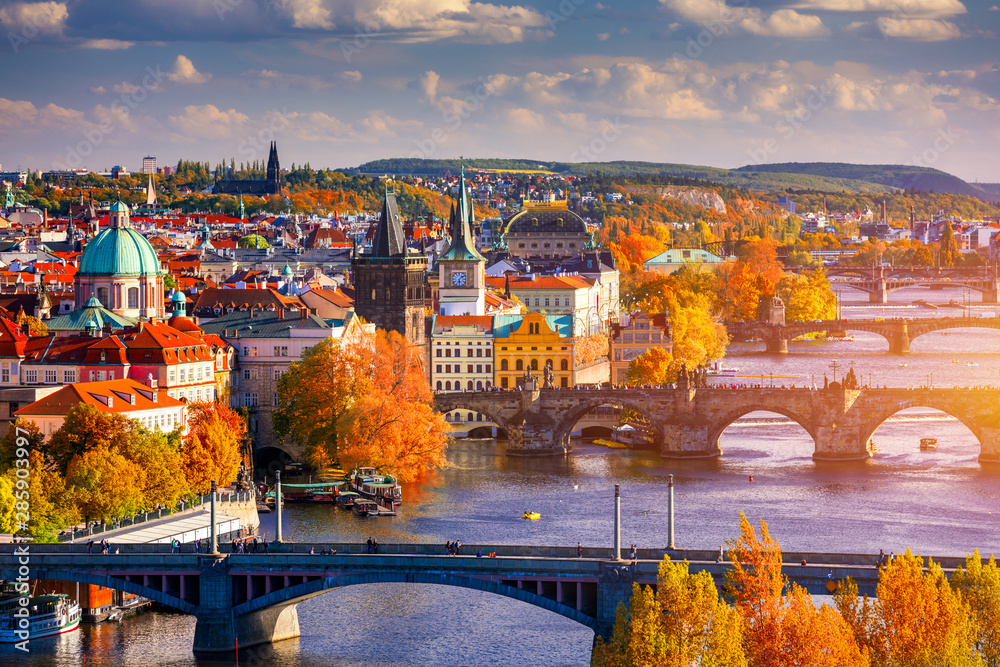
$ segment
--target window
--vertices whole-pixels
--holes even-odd
[[[520,371],[524,370],[523,364],[523,360],[517,358],[515,366],[515,370]]]
[[[451,357],[451,351],[450,349],[446,349],[445,352],[445,356],[449,358]]]
[[[139,306],[139,291],[137,287],[132,287],[127,289],[127,307],[131,309],[137,309]]]
[[[563,358],[560,362],[560,370],[563,371],[567,371],[568,369],[568,360]]]
[[[53,369],[52,370],[46,369],[44,372],[45,383],[57,383],[57,371]]]
[[[8,383],[10,380],[10,370],[6,362],[3,366],[2,371],[0,371],[0,379],[4,383]]]
[[[508,388],[508,379],[506,376],[502,376],[504,377],[501,377],[501,387],[504,388]]]
[[[487,364],[485,367],[485,371],[487,374],[492,373],[492,368],[491,364]]]
[[[442,357],[442,351],[441,349],[437,349],[436,352],[436,357],[438,357],[438,358]]]
[[[477,381],[476,385],[476,389],[479,391],[483,391],[483,385],[482,381]],[[479,421],[483,421],[481,417]]]
[[[483,357],[482,348],[478,348],[476,351],[477,354],[475,355],[478,357]]]
[[[174,382],[176,377],[175,370],[176,369],[169,369],[168,372],[168,382]]]
[[[445,386],[446,391],[450,391],[451,389],[451,383],[450,381],[446,381]]]
[[[274,346],[274,356],[288,357],[288,346]]]
[[[544,306],[548,307],[550,305],[549,301],[550,301],[548,297],[547,296],[544,300]]]
[[[560,380],[560,387],[563,388],[568,388],[568,378],[566,377],[561,377]]]
[[[110,380],[114,380],[115,378],[115,373],[112,369],[112,371],[108,371],[108,379]]]
[[[249,394],[250,398],[250,407],[256,407],[258,404],[258,394],[255,392],[253,392]]]
[[[508,371],[508,360],[506,359],[502,359],[500,365],[500,370],[503,371]]]
[[[278,394],[277,392],[273,393],[273,406],[276,407],[279,405]]]
[[[202,367],[199,366],[197,369],[197,380],[202,380],[203,378],[203,371]]]
[[[105,371],[97,371],[97,381],[104,381],[106,376]]]
[[[435,372],[439,374],[442,373],[442,366],[441,364],[437,364],[435,368]]]
[[[482,370],[483,368],[481,364],[476,366],[476,373],[478,374],[480,374],[484,371]],[[470,373],[471,371],[471,366],[470,368]]]
[[[25,370],[25,382],[31,384],[37,383],[38,379],[38,370]]]
[[[182,367],[179,371],[179,381],[181,382],[185,382],[186,380],[186,369]]]
[[[105,287],[99,287],[97,290],[97,298],[101,303],[103,307],[108,308],[111,306],[109,298],[109,288]]]
[[[473,351],[472,349],[468,349],[467,352],[467,357],[473,357]],[[471,346],[471,343],[470,344]]]
[[[472,374],[474,372],[473,369],[474,368],[473,365],[469,364],[468,366],[467,364],[467,372],[468,374]]]
[[[93,382],[94,380],[95,382],[95,373],[94,371],[90,371],[89,374],[89,381]]]
[[[492,357],[492,350],[489,348],[486,349],[486,355],[484,355],[488,358]]]
[[[450,364],[446,364],[448,365],[445,365],[445,373],[451,374],[451,368],[452,368]]]
[[[470,390],[470,391],[474,389],[473,381],[469,380],[467,384],[467,389]],[[471,412],[469,421],[472,421],[471,416]]]
[[[536,307],[540,306],[540,299],[537,297],[536,296],[534,303],[534,304]]]
[[[531,370],[536,371],[538,370],[538,360],[536,359],[532,359],[530,365]]]
[[[245,393],[244,396],[244,407],[249,407],[250,405],[250,393]]]
[[[437,391],[441,391],[443,386],[441,381],[437,381],[436,385],[436,389]]]

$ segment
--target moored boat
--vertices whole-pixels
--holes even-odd
[[[922,438],[920,441],[920,451],[927,451],[936,450],[937,446],[937,438]]]
[[[536,520],[540,519],[540,513],[536,512],[524,512],[521,517],[523,519],[532,520]]]
[[[394,476],[380,473],[375,467],[361,467],[354,470],[351,475],[350,489],[358,493],[365,498],[376,501],[380,504],[391,507],[401,503],[401,487]]]
[[[350,510],[356,500],[362,499],[360,495],[353,491],[346,491],[338,494],[337,499],[337,505]]]
[[[79,605],[63,593],[28,597],[28,605],[21,605],[22,598],[11,598],[0,603],[0,643],[14,643],[67,633],[78,629],[81,615]],[[21,609],[28,609],[28,616],[17,616]]]
[[[374,500],[359,498],[354,501],[351,508],[354,513],[360,516],[377,516],[379,513],[379,508],[377,504]]]

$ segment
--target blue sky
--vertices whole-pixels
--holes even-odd
[[[530,0],[509,3],[444,0],[79,0],[26,2],[0,1],[0,163],[3,169],[77,167],[138,169],[143,155],[155,154],[163,165],[181,158],[212,161],[266,159],[269,141],[277,140],[283,166],[307,162],[316,167],[349,167],[380,157],[518,157],[568,161],[643,160],[734,167],[757,162],[818,161],[918,164],[940,168],[972,181],[1000,182],[1000,47],[1000,0],[701,0]]]

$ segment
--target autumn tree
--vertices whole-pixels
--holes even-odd
[[[785,319],[789,322],[800,322],[818,320],[834,320],[837,315],[837,298],[823,270],[818,270],[805,274],[790,274],[782,278],[776,285],[775,293],[785,304]]]
[[[1000,667],[1000,588],[1000,569],[992,555],[986,565],[983,564],[979,552],[976,551],[968,557],[964,568],[959,568],[951,577],[951,585],[969,606],[976,631],[974,647],[986,667]]]
[[[617,242],[611,242],[607,245],[615,260],[615,265],[622,274],[631,273],[642,271],[644,262],[664,252],[667,248],[666,244],[658,238],[641,234],[636,234],[623,237]]]
[[[952,226],[950,222],[944,221],[940,240],[939,259],[939,266],[953,266],[961,262],[961,254],[959,251]]]
[[[663,348],[655,347],[647,350],[641,355],[630,361],[627,374],[629,383],[640,385],[660,385],[672,381],[673,374],[672,370],[673,356],[670,352]]]
[[[16,477],[12,469],[8,474],[0,475],[0,533],[15,533],[20,528],[16,519],[17,509],[16,505],[17,501],[28,497],[26,493],[19,497],[16,482]],[[20,492],[26,492],[25,488]]]
[[[574,352],[577,365],[590,363],[599,358],[607,357],[609,349],[609,342],[607,334],[603,333],[598,333],[590,336],[582,337],[576,339]]]
[[[44,450],[62,473],[65,474],[73,458],[95,448],[102,447],[114,449],[126,444],[133,432],[140,427],[138,422],[130,419],[123,414],[103,411],[96,406],[80,403],[69,410],[60,428],[53,434],[45,445]]]
[[[242,452],[247,433],[246,422],[236,411],[222,404],[214,402],[196,402],[189,405],[188,422],[188,434],[185,438],[181,453],[182,467],[187,486],[190,492],[202,495],[210,490],[211,480],[216,480],[219,485],[224,485],[235,479],[243,459]]]
[[[17,476],[15,468],[8,470],[5,476],[10,482],[16,493],[26,492],[30,502],[30,510],[26,530],[17,531],[30,535],[37,542],[56,542],[56,533],[62,528],[79,520],[79,514],[62,476],[48,467],[44,456],[39,450],[31,450],[28,457],[27,477]]]
[[[857,642],[870,653],[874,667],[931,667],[935,666],[970,667],[981,664],[973,649],[977,636],[970,607],[950,585],[941,567],[932,560],[925,569],[923,558],[908,551],[891,559],[880,574],[876,600],[859,602],[856,585],[848,584],[838,592],[835,602],[843,617],[848,620]]]
[[[22,437],[27,438],[27,450],[44,450],[45,439],[35,421],[18,417],[14,423],[10,424],[6,434],[0,440],[0,472],[5,471],[14,465],[18,447],[17,440]]]
[[[868,659],[859,646],[849,625],[838,611],[826,605],[817,608],[807,592],[795,584],[790,584],[782,573],[782,558],[780,546],[770,535],[765,521],[761,520],[760,535],[741,512],[741,537],[728,541],[733,568],[726,573],[727,585],[744,623],[743,645],[750,663],[756,667],[791,667],[801,665],[828,667],[867,666]]]
[[[142,490],[144,508],[149,508],[159,504],[169,507],[175,506],[179,499],[190,492],[184,469],[180,434],[176,431],[168,434],[144,429],[137,429],[118,450],[121,455],[141,468],[145,473]]]
[[[634,665],[668,665],[672,667],[743,667],[748,664],[741,643],[741,619],[736,610],[721,600],[711,575],[706,571],[690,574],[687,562],[676,563],[666,558],[659,565],[657,591],[634,584],[629,605],[619,607],[613,632],[607,643],[598,638],[595,643],[592,664],[601,667],[630,667]]]
[[[317,468],[337,464],[345,468],[360,465],[374,466],[397,475],[401,481],[412,481],[430,469],[443,466],[446,441],[444,419],[432,408],[432,394],[423,371],[420,352],[397,333],[379,330],[374,334],[364,334],[354,341],[339,341],[328,339],[305,352],[301,362],[294,363],[279,381],[280,410],[276,411],[275,428],[280,435],[288,434],[305,445],[310,460]]]
[[[132,514],[146,508],[146,471],[137,463],[128,459],[112,447],[102,444],[75,457],[68,467],[67,480],[78,500],[80,510],[86,518],[97,519],[108,522],[116,518]]]

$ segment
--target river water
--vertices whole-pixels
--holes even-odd
[[[715,548],[736,534],[740,510],[753,520],[765,519],[781,545],[790,550],[865,552],[914,550],[930,554],[963,555],[976,548],[985,553],[999,553],[1000,468],[978,464],[979,446],[973,434],[955,420],[929,410],[917,409],[896,415],[873,435],[880,452],[870,461],[834,464],[812,462],[812,441],[802,428],[779,416],[755,413],[729,427],[722,437],[723,457],[717,460],[667,461],[650,452],[627,452],[581,443],[569,457],[538,460],[507,459],[501,442],[458,440],[448,453],[449,467],[431,484],[407,487],[400,516],[363,519],[329,507],[289,506],[285,515],[285,539],[304,541],[363,541],[373,535],[381,542],[465,542],[610,546],[613,484],[622,484],[623,543],[652,548],[666,544],[666,475],[676,476],[677,542],[682,547]],[[506,598],[443,586],[383,584],[339,589],[298,605],[302,636],[265,650],[241,653],[240,664],[291,667],[366,665],[586,665],[593,633],[559,616]],[[948,336],[933,332],[915,340],[908,356],[887,355],[888,343],[877,335],[856,333],[854,342],[793,343],[787,356],[763,355],[751,344],[733,344],[725,363],[757,378],[742,381],[805,385],[832,375],[831,359],[838,359],[838,379],[852,363],[857,374],[881,386],[1000,384],[1000,331],[958,329]],[[0,664],[39,665],[100,665],[231,665],[235,662],[195,660],[191,654],[194,618],[151,612],[115,625],[84,626],[80,633],[36,642],[26,662],[9,647],[0,647]],[[958,309],[927,310],[902,305],[920,297],[936,303],[964,299],[960,290],[937,292],[915,289],[894,293],[892,306],[868,306],[845,293],[843,315],[847,318],[957,316]],[[939,450],[920,453],[916,443],[927,435],[939,438]],[[518,517],[527,509],[542,513],[540,521],[523,521]],[[273,514],[263,516],[262,530],[273,535]],[[993,307],[975,305],[972,312],[993,314]]]

